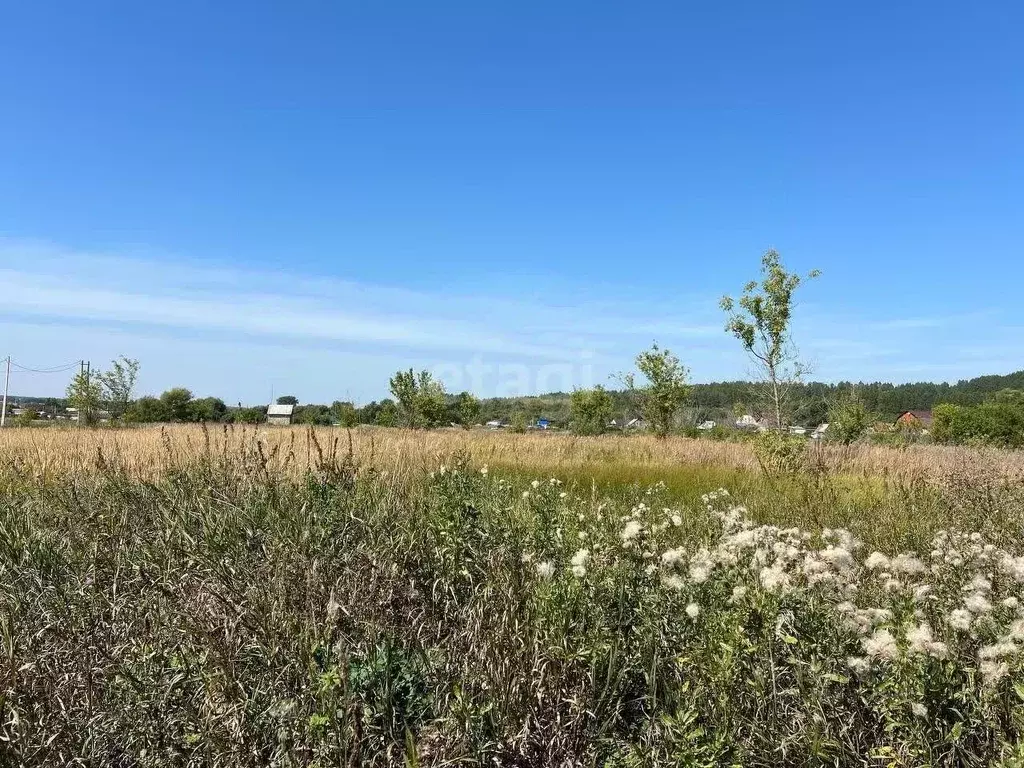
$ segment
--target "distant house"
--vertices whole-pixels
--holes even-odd
[[[626,429],[637,429],[639,430],[646,429],[647,425],[646,421],[641,418],[634,418],[628,421],[627,421],[623,428]]]
[[[716,425],[716,422],[712,420],[706,420],[699,424],[696,428],[701,431],[709,431],[715,429]]]
[[[276,425],[287,425],[291,424],[295,406],[291,404],[270,404],[267,409],[267,424]]]
[[[550,427],[550,423],[549,419],[543,418],[538,418],[536,422],[536,428],[545,430]]]
[[[105,410],[99,409],[90,412],[91,421],[105,422],[111,420],[111,413]],[[79,421],[80,416],[79,409],[74,407],[68,407],[64,410],[66,414],[65,418],[72,421]]]
[[[921,428],[928,429],[932,426],[933,420],[933,415],[931,410],[909,410],[901,413],[894,422],[896,427],[911,428]]]
[[[819,440],[824,438],[826,433],[829,427],[829,423],[822,423],[813,431],[810,437],[815,440]]]
[[[496,430],[504,427],[503,421],[498,420],[493,420],[486,422],[485,427],[489,429]]]
[[[740,429],[754,429],[758,428],[758,422],[756,418],[749,414],[745,414],[736,419],[735,426]]]
[[[795,425],[789,427],[789,433],[798,436],[804,436],[807,432],[806,427]]]

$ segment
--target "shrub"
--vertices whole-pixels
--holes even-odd
[[[754,451],[758,462],[764,472],[771,476],[795,475],[806,468],[807,454],[807,440],[803,437],[772,430],[768,430],[758,434],[754,442]]]
[[[1024,407],[1012,401],[995,401],[972,406],[944,404],[935,407],[933,415],[932,435],[936,442],[956,444],[978,443],[1003,447],[1018,448],[1024,446]]]

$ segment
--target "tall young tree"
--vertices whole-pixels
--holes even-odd
[[[411,367],[406,371],[397,371],[390,379],[390,391],[395,399],[401,420],[405,426],[416,429],[419,425],[417,406],[417,396],[418,388],[416,376]]]
[[[803,277],[786,271],[777,252],[769,249],[761,258],[762,280],[747,283],[739,300],[726,296],[721,299],[720,306],[727,315],[726,330],[740,340],[743,347],[761,373],[765,385],[762,394],[775,421],[775,428],[780,431],[785,429],[790,413],[789,397],[792,386],[798,382],[807,369],[799,360],[791,336],[791,323],[794,291],[806,280],[816,278],[820,274],[816,269]]]
[[[102,401],[103,392],[99,381],[86,370],[81,370],[73,377],[66,390],[66,396],[69,406],[77,409],[79,423],[84,425],[91,422]]]
[[[103,400],[112,417],[118,419],[123,417],[131,401],[139,370],[140,362],[123,356],[111,362],[111,368],[107,371],[101,371],[96,374],[96,378],[101,387]]]
[[[447,400],[443,383],[433,378],[429,371],[423,370],[419,375],[417,383],[416,408],[422,423],[425,427],[435,427],[445,423],[447,412]]]
[[[591,389],[573,391],[570,397],[570,415],[572,432],[583,435],[595,435],[604,433],[611,418],[614,405],[610,394],[599,385]]]
[[[480,401],[468,391],[462,391],[455,399],[451,405],[453,420],[467,430],[480,419],[481,407]]]
[[[828,426],[828,436],[844,445],[848,445],[859,439],[867,430],[875,420],[875,416],[866,406],[855,390],[838,394],[829,402],[827,414]]]
[[[628,391],[633,394],[639,404],[640,411],[644,419],[658,437],[665,437],[671,429],[676,415],[685,401],[688,394],[687,380],[688,372],[677,357],[667,349],[661,349],[654,343],[651,348],[639,354],[635,361],[640,372],[647,381],[647,385],[637,386],[634,374],[627,374],[624,379]]]
[[[441,382],[434,379],[429,371],[424,370],[417,374],[411,369],[396,372],[390,380],[390,390],[398,404],[398,408],[405,426],[412,428],[429,427],[443,423],[447,407],[444,388]]]

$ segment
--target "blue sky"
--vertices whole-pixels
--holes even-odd
[[[754,277],[762,250],[775,246],[791,268],[824,272],[802,296],[794,336],[818,379],[948,380],[1024,368],[1024,325],[1018,308],[1024,277],[1024,47],[1018,43],[1024,12],[1018,4],[886,3],[394,3],[109,3],[7,3],[0,20],[0,353],[33,368],[84,358],[99,366],[120,353],[141,359],[144,392],[180,385],[233,402],[265,402],[272,389],[312,401],[383,397],[390,372],[407,365],[437,369],[453,387],[493,395],[603,383],[654,339],[676,351],[699,381],[744,377],[750,368],[735,342],[724,334],[716,299]],[[59,394],[63,376],[15,374],[15,392]]]

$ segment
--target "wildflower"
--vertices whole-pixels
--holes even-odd
[[[907,630],[906,635],[910,652],[922,655],[927,655],[939,659],[945,658],[948,654],[948,648],[944,643],[933,640],[932,629],[926,622]]]
[[[536,564],[536,573],[543,579],[550,579],[554,573],[555,568],[553,563],[549,561],[544,561]]]
[[[567,493],[563,491],[559,493],[559,498],[563,499],[567,497]]]
[[[628,545],[641,533],[642,525],[638,522],[634,520],[630,520],[626,524],[620,535],[624,543]]]
[[[680,547],[676,549],[670,549],[663,553],[661,557],[661,561],[664,566],[670,568],[675,566],[682,558],[684,553]]]
[[[990,591],[992,586],[990,581],[980,574],[976,574],[970,583],[961,588],[963,592],[986,592]]]
[[[524,499],[528,499],[530,495],[530,491],[523,491],[522,494],[522,498]]]
[[[759,579],[763,588],[767,591],[772,592],[780,592],[786,590],[790,585],[790,577],[784,570],[776,566],[762,569],[759,575]]]
[[[861,657],[847,657],[847,667],[855,674],[859,676],[866,676],[870,671],[870,662],[867,658]]]
[[[1012,623],[1008,631],[1008,638],[1015,641],[1024,641],[1024,619],[1018,619]]]
[[[706,582],[710,576],[711,571],[713,567],[709,553],[705,550],[701,550],[692,557],[689,573],[690,580],[697,585]]]
[[[862,646],[865,652],[868,657],[890,660],[895,659],[899,653],[897,642],[891,633],[887,629],[881,628],[875,630],[871,637],[862,640]]]
[[[1007,663],[988,660],[980,662],[979,670],[986,685],[993,686],[1009,673],[1009,667]]]
[[[827,562],[839,571],[848,571],[855,568],[856,563],[851,553],[846,549],[840,546],[830,546],[821,552],[821,557]]]
[[[521,562],[525,564],[532,562],[533,558],[532,553],[524,552],[521,557]]]
[[[582,531],[578,532],[577,537],[581,541],[586,539],[588,535],[586,531]]]
[[[932,630],[928,624],[923,624],[909,628],[906,633],[906,637],[911,651],[917,653],[924,654],[928,653],[929,647],[933,641]]]
[[[590,549],[582,548],[575,553],[571,560],[571,565],[575,567],[578,566],[585,566],[590,556]]]
[[[671,521],[673,526],[677,527],[681,526],[682,520],[681,516],[677,514],[673,514],[671,517]]]
[[[1024,556],[1016,557],[1004,553],[999,563],[1001,570],[1002,570],[1017,581],[1024,583]]]
[[[732,603],[738,602],[746,595],[747,589],[745,586],[740,585],[734,587],[732,591],[731,600]]]
[[[685,585],[685,581],[679,576],[674,574],[663,578],[662,582],[665,586],[674,590],[679,591],[683,589]]]
[[[1018,598],[1011,596],[1001,601],[1002,606],[1009,609],[1014,610],[1018,608],[1020,604]]]
[[[540,485],[540,481],[538,480],[533,480],[531,483],[531,487],[535,489],[537,489]]]
[[[969,629],[973,620],[972,614],[968,611],[964,609],[956,609],[951,611],[946,622],[956,629],[964,631]]]
[[[488,474],[488,467],[486,464],[482,466],[480,470],[480,474],[486,477]]]
[[[927,718],[928,712],[926,706],[918,702],[916,702],[911,705],[911,710],[914,715],[921,718]]]
[[[686,606],[685,611],[688,617],[694,619],[699,615],[700,609],[696,603],[692,602]]]
[[[990,612],[993,606],[982,593],[978,592],[967,597],[964,602],[965,607],[973,614],[984,614]]]
[[[883,554],[877,551],[870,554],[865,561],[865,567],[871,570],[888,569],[890,564],[889,559]]]
[[[894,558],[890,563],[892,570],[903,573],[907,575],[916,575],[926,571],[926,565],[914,555],[902,554]]]
[[[914,588],[913,598],[915,602],[921,602],[932,593],[932,586],[925,584],[924,585],[920,585]]]

